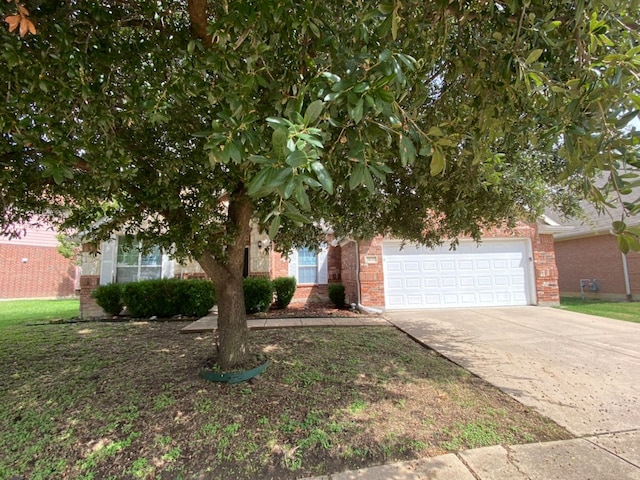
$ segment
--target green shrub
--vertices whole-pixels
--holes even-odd
[[[339,283],[329,283],[328,286],[328,294],[330,299],[336,307],[341,308],[345,307],[345,288],[343,284]]]
[[[215,302],[215,293],[212,281],[202,280],[158,279],[129,283],[125,285],[123,291],[123,300],[130,314],[135,317],[147,318],[154,316],[162,318],[168,318],[178,315],[193,317],[205,316]]]
[[[259,312],[266,312],[273,301],[273,284],[269,279],[261,277],[249,277],[244,279],[243,287],[244,291],[245,312],[248,314]]]
[[[113,283],[113,284],[99,286],[96,290],[92,292],[92,296],[96,299],[96,303],[107,313],[111,315],[117,315],[122,311],[124,304],[122,297],[122,284]]]
[[[201,317],[206,315],[216,302],[215,290],[213,284],[210,280],[194,279],[189,280],[179,281],[178,285],[179,289],[179,302],[180,314],[189,317]]]
[[[276,303],[279,308],[283,309],[287,307],[291,301],[294,295],[296,288],[296,281],[295,277],[279,277],[272,281],[276,299]]]

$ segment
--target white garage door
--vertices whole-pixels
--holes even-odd
[[[527,250],[527,240],[487,240],[479,245],[470,241],[461,241],[456,251],[450,250],[448,245],[432,249],[408,244],[401,250],[401,242],[383,242],[383,254],[385,285],[385,300],[387,309],[410,309],[429,308],[530,305],[529,264]]]

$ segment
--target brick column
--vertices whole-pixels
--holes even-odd
[[[548,306],[560,304],[560,298],[558,280],[558,270],[556,265],[554,239],[552,234],[539,234],[537,230],[532,238],[536,287],[538,304]]]
[[[84,319],[88,318],[105,316],[106,314],[91,295],[99,285],[100,278],[99,275],[83,275],[80,280],[80,317]]]

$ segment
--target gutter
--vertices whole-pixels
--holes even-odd
[[[632,299],[632,296],[630,284],[630,280],[628,267],[627,258],[626,254],[625,254],[621,252],[623,269],[623,272],[625,284],[626,296],[629,301]]]

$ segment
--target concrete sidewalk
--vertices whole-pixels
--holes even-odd
[[[508,447],[496,446],[474,449],[441,456],[391,464],[306,479],[311,480],[526,480],[640,480],[640,432],[633,432],[555,442],[520,445]]]
[[[247,322],[249,329],[271,328],[292,327],[325,327],[329,326],[336,327],[371,326],[390,326],[391,324],[385,319],[381,317],[346,317],[324,318],[302,318],[254,319],[249,319]],[[217,314],[211,314],[192,323],[181,329],[180,333],[192,333],[209,332],[217,328]]]

